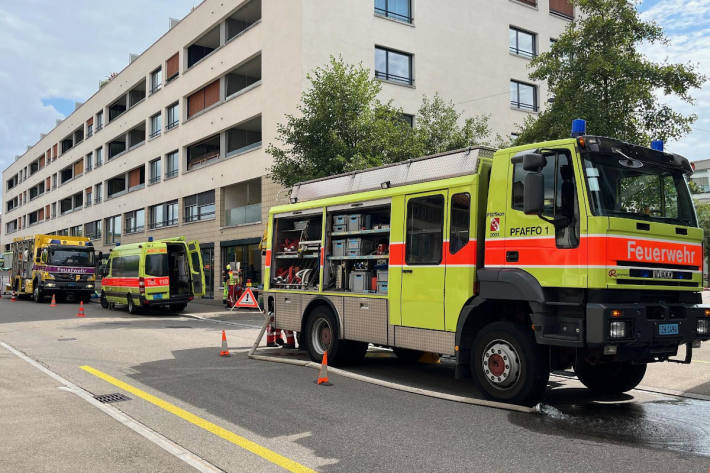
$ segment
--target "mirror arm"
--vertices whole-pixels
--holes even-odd
[[[537,216],[544,221],[553,225],[555,228],[568,226],[572,220],[565,216],[550,219],[544,216],[543,216],[542,212],[538,212]]]

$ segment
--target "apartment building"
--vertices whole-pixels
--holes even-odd
[[[201,241],[210,297],[220,287],[220,270],[226,262],[240,260],[250,279],[261,283],[262,263],[259,247],[269,206],[286,201],[287,193],[267,177],[271,161],[264,148],[275,139],[276,126],[287,113],[295,113],[302,91],[309,85],[305,74],[339,54],[349,63],[364,63],[383,84],[383,98],[402,108],[413,123],[423,95],[439,94],[453,100],[464,114],[489,113],[494,131],[508,135],[530,114],[536,114],[548,99],[545,87],[528,80],[530,58],[547,49],[574,16],[568,0],[359,0],[205,0],[148,48],[94,94],[4,170],[2,184],[3,228],[0,244],[5,249],[13,238],[38,233],[90,236],[98,251],[106,252],[116,244],[181,235]]]

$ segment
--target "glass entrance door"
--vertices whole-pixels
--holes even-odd
[[[205,293],[204,298],[214,298],[214,248],[201,248],[201,252],[205,277]]]

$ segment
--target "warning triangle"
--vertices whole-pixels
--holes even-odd
[[[259,305],[253,293],[251,288],[246,288],[234,306],[245,308],[254,308],[258,309]]]

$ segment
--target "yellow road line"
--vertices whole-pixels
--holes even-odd
[[[193,424],[262,458],[291,472],[298,473],[316,473],[315,471],[241,436],[236,434],[200,417],[159,398],[85,364],[82,369],[106,381],[175,415]]]
[[[710,361],[700,360],[693,360],[693,362],[708,364],[710,364]]]

